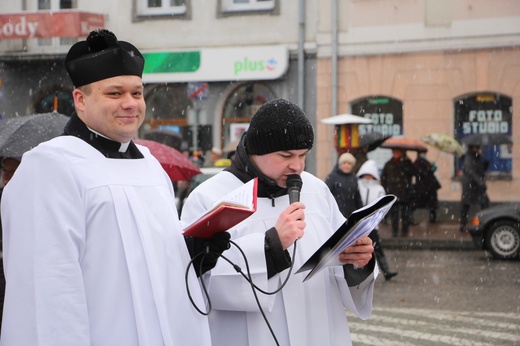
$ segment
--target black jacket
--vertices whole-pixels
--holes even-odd
[[[344,173],[337,164],[332,171],[327,177],[325,181],[336,201],[343,215],[348,218],[352,212],[362,207],[363,205],[359,192],[357,179],[354,173]]]
[[[484,203],[488,200],[486,180],[485,172],[487,168],[487,163],[483,161],[482,156],[478,153],[473,153],[469,152],[464,155],[463,160],[462,189],[462,204],[480,204]]]

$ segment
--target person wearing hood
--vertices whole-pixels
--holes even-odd
[[[338,162],[326,178],[325,181],[336,201],[343,215],[348,218],[351,213],[363,206],[358,189],[357,178],[353,172],[353,168],[356,163],[356,158],[350,153],[344,153],[339,157]]]
[[[228,231],[233,245],[224,255],[233,265],[220,259],[214,268],[206,274],[209,294],[213,309],[209,315],[211,333],[213,345],[265,346],[270,344],[301,346],[325,345],[334,346],[352,345],[345,312],[346,308],[364,320],[371,315],[374,284],[377,273],[371,238],[363,237],[350,247],[343,249],[337,259],[337,265],[326,267],[304,282],[307,272],[295,274],[292,269],[297,270],[346,220],[330,191],[323,181],[304,170],[306,157],[314,142],[313,127],[304,112],[295,104],[283,99],[274,99],[262,105],[252,117],[249,128],[242,136],[231,165],[197,187],[187,198],[181,217],[186,223],[212,208],[214,202],[229,192],[258,177],[258,196],[256,212]],[[295,174],[300,175],[303,184],[300,194],[300,201],[290,203],[287,188],[287,177]],[[260,289],[270,294],[257,293],[243,276],[242,271]],[[287,279],[282,290],[277,289]]]
[[[359,192],[364,206],[368,205],[386,194],[385,190],[380,183],[380,177],[377,165],[374,160],[367,160],[360,168],[357,174],[358,180]],[[390,270],[383,249],[378,232],[377,225],[376,227],[368,236],[374,241],[374,252],[377,262],[383,273],[386,280],[389,280],[399,273]]]

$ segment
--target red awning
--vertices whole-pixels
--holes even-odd
[[[0,39],[20,39],[41,38],[64,37],[84,37],[88,36],[89,32],[95,29],[104,27],[104,15],[102,14],[66,10],[57,12],[43,11],[30,13],[26,12],[0,15]]]

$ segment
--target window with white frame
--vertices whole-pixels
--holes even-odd
[[[255,11],[259,11],[273,10],[275,7],[275,0],[221,0],[222,11],[229,12]]]
[[[37,0],[37,10],[49,11],[58,11],[64,9],[72,9],[76,7],[76,0]],[[68,38],[38,38],[38,45],[41,46],[69,45],[70,45],[76,42],[76,39],[72,38]]]
[[[138,0],[138,15],[149,15],[153,16],[168,15],[184,15],[187,10],[186,0]]]

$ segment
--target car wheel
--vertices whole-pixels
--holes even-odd
[[[495,258],[505,259],[517,257],[520,252],[520,228],[519,224],[511,221],[498,221],[491,225],[486,234],[486,244],[488,249]]]

